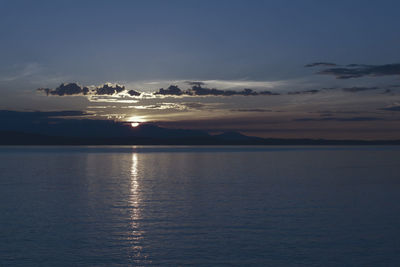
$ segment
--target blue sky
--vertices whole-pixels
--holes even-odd
[[[226,114],[232,110],[256,108],[261,109],[272,109],[276,106],[284,108],[291,120],[308,117],[315,112],[328,108],[332,111],[355,109],[363,117],[378,116],[376,110],[398,106],[400,102],[397,86],[400,82],[396,64],[400,63],[400,37],[398,33],[400,1],[232,1],[64,1],[15,1],[1,0],[0,5],[0,33],[2,37],[0,45],[0,108],[18,110],[90,110],[91,106],[100,104],[87,96],[49,97],[37,92],[36,88],[55,88],[64,82],[78,83],[83,86],[98,86],[107,82],[122,84],[128,89],[150,93],[174,83],[184,90],[190,88],[185,81],[203,81],[207,87],[223,90],[240,90],[247,88],[285,93],[335,87],[337,93],[325,92],[306,96],[294,95],[274,98],[233,96],[229,98],[219,97],[153,99],[140,99],[129,108],[117,106],[109,107],[100,115],[113,114],[147,116],[149,121],[165,119],[153,110],[147,110],[142,107],[166,103],[199,103],[212,104],[220,110],[219,120],[226,120]],[[394,71],[379,73],[373,71],[360,77],[341,79],[326,66],[307,68],[303,66],[315,62],[337,63],[341,69],[349,64],[366,64],[370,66],[394,65]],[[185,112],[174,107],[166,111],[171,115],[167,121],[200,119],[208,114],[203,110],[192,110]],[[380,86],[380,90],[367,90],[350,93],[342,88]],[[398,118],[397,112],[381,115],[392,121],[388,124],[395,133],[397,128],[392,128]],[[265,112],[249,112],[249,118],[266,118]],[[242,131],[246,130],[239,121],[236,128]],[[328,68],[327,75],[314,74]],[[181,127],[193,127],[189,123]],[[389,89],[391,94],[382,94]]]

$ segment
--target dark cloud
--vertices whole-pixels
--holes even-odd
[[[89,90],[87,87],[83,87],[79,85],[76,83],[62,83],[61,85],[54,89],[44,88],[39,88],[38,91],[42,91],[46,93],[46,95],[55,95],[59,96],[72,95],[84,95],[88,94]]]
[[[394,85],[387,85],[383,87],[375,86],[358,86],[339,88],[341,87],[325,87],[318,91],[341,90],[345,92],[350,92],[354,93],[366,91],[380,90],[382,89],[383,90],[382,93],[384,94],[388,94],[393,92],[393,90],[397,87]],[[311,90],[307,91],[305,91],[303,92],[316,93],[317,90]],[[385,87],[394,88],[392,89],[384,89],[384,87]],[[297,92],[292,93],[292,92],[287,93],[290,94],[297,94]]]
[[[281,94],[269,91],[262,91],[257,93],[260,95],[279,95]]]
[[[265,91],[257,92],[252,89],[250,89],[246,88],[240,91],[230,90],[223,90],[212,88],[213,89],[203,87],[196,85],[190,89],[186,92],[190,95],[201,96],[236,96],[234,95],[247,96],[268,95],[279,95],[278,93],[274,93],[269,91]]]
[[[201,96],[211,95],[218,96],[231,96],[237,93],[235,92],[237,91],[229,90],[221,90],[213,88],[214,89],[207,88],[196,85],[194,86],[193,86],[190,92],[194,95]]]
[[[305,65],[305,67],[309,67],[322,66],[338,66],[334,63],[324,62],[314,62],[316,63],[312,63]]]
[[[323,117],[331,117],[334,115],[331,113],[321,113],[320,116]]]
[[[195,85],[200,86],[205,85],[205,83],[204,82],[196,81],[186,81],[185,83],[190,85],[193,86]]]
[[[117,94],[125,90],[125,87],[117,84],[113,85],[109,84],[103,84],[105,85],[96,88],[95,90],[95,94],[98,95],[112,95]]]
[[[392,111],[400,111],[400,105],[396,106],[394,106],[382,108],[379,110]]]
[[[335,114],[361,114],[361,112],[355,111],[347,111],[331,110],[324,110],[320,111],[312,111],[308,113],[316,113],[320,115],[321,116],[331,116]]]
[[[302,118],[294,119],[293,121],[303,122],[312,121],[334,121],[347,122],[366,121],[374,121],[383,120],[382,118],[372,117],[355,117],[343,118],[331,117],[328,117],[324,118]]]
[[[167,89],[161,88],[156,92],[152,93],[155,95],[174,96],[236,96],[234,95],[243,96],[270,95],[279,95],[281,94],[269,91],[262,91],[258,92],[247,88],[239,91],[235,90],[224,90],[213,88],[208,88],[203,86],[204,82],[193,82],[186,82],[193,86],[189,89],[185,90],[180,89],[177,85],[170,85]],[[126,87],[115,83],[115,85],[108,83],[95,87],[88,87],[82,86],[76,83],[64,83],[54,89],[44,88],[39,88],[38,91],[43,92],[47,95],[63,96],[80,95],[94,95],[99,96],[116,95],[124,91],[132,97],[139,96],[143,93],[135,90],[126,91]]]
[[[166,89],[160,88],[159,91],[154,93],[156,95],[172,95],[179,96],[185,93],[177,86],[175,85],[171,85]]]
[[[381,88],[377,87],[350,87],[348,88],[342,88],[343,91],[348,92],[357,92],[364,91],[377,90]]]
[[[183,96],[181,95],[188,96],[233,96],[237,95],[244,96],[269,95],[279,95],[278,93],[274,93],[269,91],[265,91],[257,92],[252,89],[247,88],[240,91],[230,90],[224,90],[212,88],[202,87],[201,82],[190,82],[195,84],[190,89],[186,90],[181,90],[178,86],[172,85],[165,89],[162,88],[158,91],[154,93],[155,95],[176,96]]]
[[[140,92],[133,90],[129,90],[128,93],[130,96],[139,96],[142,94]]]
[[[314,89],[312,90],[300,91],[288,92],[288,95],[292,95],[307,94],[313,94],[318,93],[321,91],[319,90]]]
[[[80,95],[87,95],[91,94],[98,95],[112,95],[117,94],[125,90],[125,87],[117,84],[113,85],[107,83],[97,87],[93,89],[89,89],[88,87],[82,86],[76,83],[62,83],[61,85],[53,89],[45,88],[40,88],[36,90],[43,92],[47,95],[63,96]]]
[[[374,65],[370,65],[350,64],[345,67],[329,68],[316,72],[319,74],[332,75],[339,79],[343,79],[356,78],[368,76],[375,77],[381,76],[396,75],[400,75],[400,64],[396,64]]]
[[[212,89],[203,87],[196,85],[195,84],[190,91],[193,95],[200,96],[205,96],[209,95],[218,96],[228,96],[239,95],[248,96],[253,95],[257,95],[259,94],[251,89],[243,89],[242,91],[226,90],[221,90],[213,88]]]
[[[232,109],[229,111],[236,112],[273,112],[273,111],[269,109],[255,108],[253,109]]]
[[[73,110],[69,111],[34,111],[26,112],[20,111],[0,110],[0,118],[23,118],[21,117],[28,118],[40,118],[61,117],[65,117],[82,116],[89,115],[89,114],[83,111],[77,111]]]
[[[373,86],[367,87],[369,86],[358,86],[339,88],[341,87],[326,87],[321,89],[321,91],[324,90],[341,90],[345,92],[350,92],[354,93],[366,91],[381,90],[382,90],[382,94],[385,94],[394,93],[394,91],[396,87],[391,85],[387,85],[383,87]],[[393,89],[384,89],[384,87],[388,87]]]
[[[349,67],[366,67],[369,65],[363,64],[349,64],[345,66]]]

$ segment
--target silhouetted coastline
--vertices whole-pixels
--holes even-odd
[[[287,145],[400,145],[400,140],[339,140],[317,139],[285,139],[267,138],[251,137],[239,134],[237,138],[232,138],[228,137],[223,134],[219,135],[212,135],[188,137],[177,137],[171,136],[163,138],[149,137],[115,137],[111,138],[93,137],[95,138],[83,137],[49,136],[47,135],[8,131],[2,131],[0,134],[0,145],[200,145]]]

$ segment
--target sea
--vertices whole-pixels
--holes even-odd
[[[211,146],[207,147],[185,146],[1,146],[0,151],[0,266],[400,266],[400,146]]]

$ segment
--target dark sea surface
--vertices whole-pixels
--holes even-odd
[[[0,147],[0,266],[264,266],[400,266],[400,147],[383,146],[378,147],[132,147]]]

